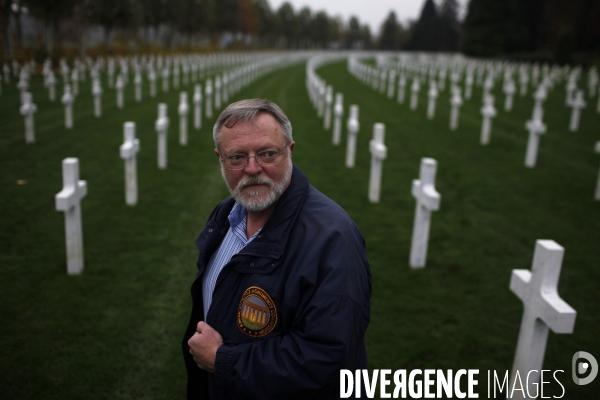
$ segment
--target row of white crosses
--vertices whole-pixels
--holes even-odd
[[[522,63],[518,68],[511,64],[507,64],[504,68],[504,80],[503,89],[505,96],[504,110],[508,111],[512,110],[513,96],[516,92],[516,86],[513,77],[514,72],[518,69],[520,75],[521,95],[526,95],[528,83],[538,84],[538,89],[535,93],[536,104],[532,120],[526,122],[525,126],[529,133],[529,137],[525,160],[525,165],[530,168],[535,166],[540,135],[546,132],[546,127],[543,123],[543,109],[538,98],[542,92],[545,100],[547,90],[552,88],[562,77],[568,76],[566,104],[572,108],[569,129],[574,132],[578,130],[581,110],[586,106],[583,91],[578,91],[576,82],[581,72],[579,68],[575,68],[570,71],[566,69],[543,67],[541,74],[539,66],[534,66],[531,70],[532,77],[530,80],[528,69]],[[492,120],[497,114],[491,94],[496,76],[501,76],[501,69],[493,66],[487,66],[487,76],[482,68],[478,69],[478,79],[483,87],[483,97],[481,139],[482,145],[487,145],[490,141]],[[348,68],[351,73],[374,88],[381,90],[381,82],[387,76],[375,68],[366,64],[360,63],[360,57],[350,56],[348,63]],[[452,87],[450,122],[450,130],[457,130],[458,123],[459,107],[463,104],[457,84],[460,77],[460,72],[456,68],[450,75]],[[430,86],[427,113],[428,118],[432,119],[435,113],[435,103],[439,93],[438,89],[445,78],[441,68],[438,78],[431,68],[429,71],[429,80]],[[398,102],[403,103],[406,83],[405,73],[410,73],[410,69],[403,69],[397,74],[394,69],[389,69],[388,87],[392,87],[394,77],[399,74],[398,89]],[[422,71],[414,74],[411,87],[411,110],[416,110],[421,81],[428,75]],[[468,65],[464,68],[466,72],[465,83],[465,97],[469,98],[471,94],[471,88],[474,78],[474,68]],[[598,83],[597,71],[591,68],[588,81],[591,88],[595,88]],[[380,55],[377,59],[378,65],[383,63],[388,58]],[[595,95],[594,90],[590,88],[590,96]],[[600,95],[598,106],[600,111]],[[439,83],[435,80],[440,79]]]
[[[525,309],[522,320],[511,378],[509,385],[510,391],[509,398],[528,398],[537,396],[546,344],[549,328],[556,333],[573,333],[576,312],[557,295],[557,287],[564,249],[552,240],[537,240],[531,273],[527,270],[513,270],[510,288],[523,302]],[[426,262],[428,237],[431,211],[439,209],[440,196],[434,186],[437,162],[433,159],[425,158],[421,160],[420,179],[413,181],[412,194],[417,200],[409,263],[412,268],[424,267]],[[545,98],[544,87],[536,97],[536,105],[533,118],[526,124],[531,134],[525,163],[531,166],[536,163],[533,148],[538,149],[535,140],[546,130],[542,122],[543,110],[540,103]],[[372,145],[383,141],[382,124],[376,124]],[[376,161],[381,159],[381,151],[372,151],[374,167]],[[487,106],[493,106],[493,99],[489,93],[486,97]],[[481,111],[491,117],[496,111],[489,109]],[[600,200],[600,174],[596,197]],[[600,141],[596,146],[596,151],[600,153]],[[482,142],[484,136],[482,128]]]
[[[532,373],[526,387],[523,383],[530,371],[541,371],[549,327],[556,333],[572,333],[576,312],[557,295],[556,290],[564,249],[552,241],[541,240],[537,242],[532,271],[514,270],[510,287],[524,302],[525,308],[510,385],[513,390],[510,394],[509,398],[524,398],[535,397],[540,379],[539,374]],[[411,248],[410,265],[416,267],[425,266],[429,211],[439,208],[439,195],[433,187],[435,172],[435,160],[423,158],[421,166],[421,179],[413,183],[413,194],[418,200]],[[541,103],[545,97],[545,89],[542,85],[536,94],[536,103],[533,119],[526,124],[534,138],[545,131],[545,127],[541,121],[543,114]],[[429,182],[430,194],[425,201],[421,197],[424,182]],[[525,163],[532,159],[531,148],[536,147],[529,144]],[[600,198],[600,174],[597,197]],[[597,145],[597,151],[600,152],[600,141]],[[424,206],[428,201],[430,207]]]
[[[425,266],[430,218],[430,212],[438,209],[440,196],[435,190],[434,186],[436,163],[434,159],[423,159],[420,180],[413,181],[413,194],[417,200],[415,219],[409,264],[414,268]],[[368,195],[369,201],[377,204],[380,200],[383,163],[387,156],[387,148],[385,144],[385,125],[381,123],[375,123],[373,130],[373,138],[370,142],[369,146],[371,154],[371,164]],[[313,77],[314,81],[307,80],[307,85],[311,99],[313,99],[318,109],[322,104],[324,120],[328,119],[331,91],[330,86],[325,89],[325,83],[315,74],[314,67],[307,71],[307,77]],[[359,110],[357,105],[351,105],[347,126],[348,133],[347,138],[346,165],[349,169],[355,166],[356,137],[359,129],[358,114]],[[341,118],[343,111],[343,94],[337,94],[336,99],[335,116]],[[334,145],[339,144],[340,139],[338,135],[340,124],[334,121],[334,132],[333,141]],[[379,90],[383,92],[386,86],[380,83]],[[389,95],[391,91],[388,85],[388,95],[393,97],[393,92]],[[325,122],[325,129],[329,125]],[[375,89],[378,85],[373,85]]]
[[[403,103],[406,83],[405,73],[413,76],[411,110],[415,110],[417,106],[417,100],[420,84],[428,78],[431,86],[433,81],[437,80],[437,92],[443,91],[448,69],[451,69],[450,78],[453,87],[457,85],[461,76],[465,74],[465,99],[470,100],[475,71],[478,77],[477,82],[483,86],[484,93],[482,97],[483,102],[492,89],[497,76],[501,76],[503,70],[504,82],[502,87],[505,95],[504,110],[508,111],[512,110],[513,97],[517,90],[513,75],[518,69],[521,96],[526,96],[529,81],[535,86],[543,84],[550,90],[560,79],[568,74],[569,69],[544,65],[541,71],[539,66],[535,65],[530,68],[523,64],[493,63],[484,63],[477,61],[443,58],[437,61],[432,57],[423,61],[423,56],[415,57],[409,57],[404,54],[400,53],[398,62],[390,61],[394,58],[388,54],[377,56],[378,68],[359,62],[362,56],[351,55],[348,65],[349,71],[358,78],[381,92],[382,82],[388,78],[388,87],[394,87],[393,80],[399,75],[398,88],[398,102]],[[569,77],[571,90],[576,89],[575,80],[580,76],[580,68],[573,68]],[[588,81],[590,86],[596,88],[598,79],[596,70],[591,68]],[[574,97],[569,95],[567,104],[576,106],[573,114],[577,115],[581,101],[574,102]],[[428,115],[434,107],[435,92],[430,89]],[[392,97],[390,91],[388,89],[388,97]],[[600,99],[597,108],[600,110]],[[531,72],[532,78],[528,78]]]
[[[260,75],[251,68],[257,68],[257,65],[263,65],[262,69],[269,70],[273,61],[273,56],[267,59],[262,61],[255,62],[245,69],[240,67],[223,74],[222,82],[226,82],[221,89],[216,91],[215,96],[217,108],[221,107],[221,98],[227,102],[230,95],[251,81],[246,75],[252,74],[254,80]],[[60,63],[61,72],[64,82],[64,91],[60,101],[64,104],[65,126],[68,130],[73,128],[73,105],[76,95],[70,83],[77,85],[78,78],[70,81],[68,77],[85,76],[85,64],[77,60],[71,75],[68,63],[63,59]],[[33,115],[37,109],[31,99],[31,94],[26,98],[26,90],[29,85],[29,70],[35,67],[27,65],[20,69],[20,78],[18,86],[21,90],[21,100],[22,106],[20,110],[25,119],[25,129],[26,143],[35,143]],[[90,65],[90,75],[92,79],[92,93],[94,100],[94,115],[98,118],[102,116],[102,104],[101,97],[103,93],[99,72],[103,67],[104,63],[101,58],[94,63],[89,58],[87,61]],[[115,86],[117,97],[117,108],[124,108],[124,95],[123,91],[128,81],[128,71],[127,62],[120,59],[121,72],[117,77]],[[50,99],[54,101],[55,91],[55,79],[48,59],[44,64],[43,71],[45,85],[49,88]],[[136,91],[136,101],[142,101],[140,65],[134,62]],[[275,55],[279,67],[283,66],[290,62],[296,62],[304,56],[300,55],[282,57]],[[212,108],[209,96],[213,89],[207,84],[207,116],[212,118]],[[108,66],[109,84],[114,79],[114,58],[107,61]],[[195,126],[200,129],[201,117],[198,106],[195,106]],[[181,143],[186,144],[186,130],[182,121]],[[202,100],[201,96],[195,96],[194,102],[199,104]],[[246,60],[258,60],[255,56]],[[221,78],[217,77],[217,82],[221,82]],[[213,65],[220,65],[214,61]],[[188,82],[186,77],[183,82]]]
[[[83,246],[83,237],[80,202],[87,193],[87,182],[79,179],[79,160],[75,158],[65,158],[62,163],[63,189],[55,197],[56,210],[65,212],[65,229],[67,264],[67,274],[72,275],[77,275],[82,273],[84,267]],[[125,169],[126,203],[130,205],[136,205],[138,192],[137,186],[136,155],[139,150],[139,140],[135,138],[135,122],[125,122],[124,129],[125,142],[120,148],[120,155],[125,161]]]
[[[81,274],[84,268],[83,253],[83,239],[80,201],[87,193],[87,185],[85,181],[79,180],[79,160],[75,158],[68,158],[63,160],[63,189],[55,196],[56,210],[65,212],[65,230],[67,254],[67,271],[69,275]],[[140,150],[140,141],[135,136],[135,122],[125,122],[124,127],[124,142],[119,149],[119,153],[125,164],[125,202],[129,205],[135,205],[138,201],[137,166],[137,154]],[[243,66],[242,75],[251,74],[251,77],[242,76],[244,84],[248,84],[259,77],[278,68],[282,68],[292,63],[300,61],[305,56],[297,57],[272,57],[247,66]],[[158,169],[165,169],[167,165],[167,137],[169,122],[166,104],[159,104],[158,109],[159,117],[156,123],[156,129],[158,133]],[[180,144],[187,142],[187,114],[189,110],[187,103],[187,93],[183,92],[178,110],[181,119],[180,124]],[[27,107],[22,107],[23,113],[32,113],[36,106],[26,102]],[[201,86],[196,84],[196,94],[201,93]],[[194,124],[199,128],[200,124],[199,114]],[[30,100],[30,94],[26,94],[26,101]],[[202,101],[200,96],[197,103],[195,99],[197,106]],[[237,91],[244,86],[236,86]]]

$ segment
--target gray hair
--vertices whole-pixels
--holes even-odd
[[[280,107],[274,103],[264,99],[246,99],[231,104],[225,108],[218,118],[213,128],[213,137],[216,148],[220,149],[220,134],[223,126],[230,128],[240,121],[245,122],[253,122],[256,117],[262,112],[266,112],[273,116],[278,123],[288,146],[292,141],[292,127],[290,121]]]

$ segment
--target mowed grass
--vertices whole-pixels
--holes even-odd
[[[490,146],[479,145],[481,94],[480,87],[462,108],[459,131],[450,132],[448,85],[438,100],[435,120],[426,120],[425,88],[416,112],[376,92],[348,74],[344,61],[322,67],[317,72],[345,96],[344,128],[349,104],[359,104],[361,128],[355,169],[344,168],[345,146],[333,146],[306,94],[304,65],[298,65],[266,76],[237,94],[235,98],[265,97],[279,104],[290,117],[297,145],[293,157],[316,187],[344,207],[364,233],[373,275],[372,317],[367,336],[369,367],[395,369],[480,369],[480,397],[486,397],[486,370],[502,372],[511,369],[522,311],[521,301],[508,290],[511,269],[530,269],[536,239],[553,239],[566,248],[558,294],[579,312],[573,335],[549,335],[544,369],[566,371],[558,376],[569,398],[594,398],[599,382],[576,387],[570,377],[571,355],[580,350],[598,354],[600,258],[600,203],[592,200],[600,159],[593,151],[599,120],[592,100],[583,113],[580,132],[567,132],[570,110],[565,107],[563,83],[551,92],[544,108],[548,133],[542,137],[536,169],[523,166],[527,136],[524,124],[531,114],[533,99],[516,97],[513,112],[503,112],[503,96],[497,95],[498,117],[494,119]],[[211,128],[215,120],[205,120],[199,133],[190,126],[189,146],[179,146],[177,107],[180,89],[164,94],[159,83],[157,99],[149,99],[146,85],[143,102],[135,103],[133,82],[126,89],[125,109],[116,109],[116,92],[104,86],[103,118],[95,119],[89,79],[81,85],[74,111],[74,130],[65,129],[62,103],[50,103],[39,76],[32,78],[32,93],[36,105],[36,144],[25,145],[23,118],[18,114],[19,94],[13,83],[4,86],[0,101],[0,182],[1,188],[0,251],[2,286],[0,293],[0,388],[3,398],[173,399],[185,396],[185,377],[180,344],[191,306],[189,288],[196,272],[195,239],[215,204],[227,195],[213,151]],[[63,214],[55,211],[54,196],[62,189],[61,160],[67,157],[79,157],[81,178],[88,182],[88,195],[82,202],[85,266],[82,276],[66,276]],[[421,157],[434,157],[438,162],[436,187],[442,196],[441,209],[432,216],[427,268],[417,271],[409,270],[408,258],[415,203],[410,194],[411,180],[417,178]],[[139,205],[125,206],[123,161],[119,157],[124,121],[135,121],[142,149],[138,155]],[[368,145],[374,122],[385,122],[388,157],[384,164],[380,204],[370,204],[367,198],[370,157]],[[168,103],[170,121],[168,170],[157,170],[155,119],[159,101]],[[561,395],[559,385],[546,385],[544,395]],[[192,84],[185,88],[192,98]]]

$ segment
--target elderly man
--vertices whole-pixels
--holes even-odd
[[[213,129],[216,154],[221,163],[221,173],[232,194],[214,209],[196,242],[199,252],[198,273],[191,289],[193,305],[190,321],[182,345],[188,376],[188,399],[326,399],[339,398],[340,369],[354,370],[367,368],[364,338],[370,315],[371,276],[362,235],[348,215],[336,204],[310,185],[305,175],[291,161],[295,145],[289,120],[278,106],[265,100],[253,99],[232,103],[220,115]]]

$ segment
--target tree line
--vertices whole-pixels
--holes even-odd
[[[459,20],[460,8],[457,0],[424,0],[421,15],[417,20],[401,24],[394,12],[390,12],[378,31],[374,33],[355,16],[346,21],[322,11],[315,12],[308,7],[296,9],[288,2],[273,10],[267,0],[0,0],[0,19],[4,59],[10,58],[21,45],[20,15],[27,12],[43,26],[43,56],[53,55],[55,46],[63,42],[76,43],[81,56],[86,52],[86,33],[94,26],[102,26],[104,34],[103,51],[111,53],[116,42],[132,43],[136,49],[152,47],[175,51],[179,49],[218,48],[250,49],[254,48],[305,49],[369,49],[450,52],[459,51],[471,56],[484,57],[505,57],[524,60],[566,63],[575,60],[581,62],[581,54],[593,60],[600,56],[600,0],[470,0],[463,21]],[[63,29],[66,23],[67,38]]]
[[[492,56],[501,56],[520,59],[564,63],[598,59],[600,55],[600,0],[470,0],[468,12],[462,25],[461,42],[461,49],[468,55],[487,57]]]
[[[198,44],[224,47],[312,49],[339,48],[348,49],[373,48],[372,34],[368,26],[361,23],[355,15],[347,21],[327,15],[324,11],[314,12],[307,6],[296,11],[290,3],[285,2],[277,9],[272,9],[268,0],[0,0],[0,7],[4,53],[5,57],[21,44],[20,15],[27,13],[43,24],[43,48],[46,55],[52,55],[55,45],[65,39],[60,26],[67,23],[71,26],[69,42],[79,41],[78,46],[85,52],[85,32],[93,26],[101,26],[104,31],[104,47],[110,53],[116,33],[139,46],[154,45],[171,50],[184,46],[193,47]],[[11,33],[11,17],[14,22]]]

